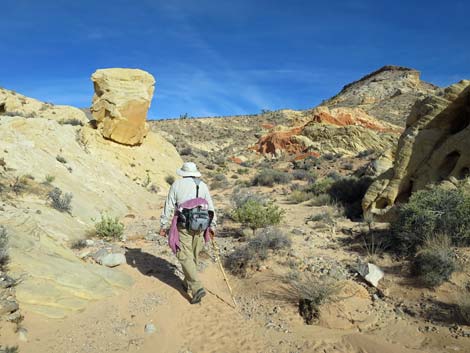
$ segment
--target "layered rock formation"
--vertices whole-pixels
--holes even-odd
[[[305,124],[292,128],[278,127],[266,135],[261,137],[253,150],[263,154],[280,155],[284,153],[297,155],[309,152],[326,153],[339,153],[347,155],[356,154],[365,150],[372,150],[383,151],[392,147],[401,131],[399,127],[374,119],[361,110],[348,108],[329,109],[325,107],[320,107],[313,110],[311,115]]]
[[[60,105],[56,105],[49,103],[45,103],[35,99],[24,96],[13,91],[0,88],[0,118],[3,116],[19,116],[30,119],[37,118],[42,118],[56,121],[62,124],[79,124],[83,125],[87,123],[88,119],[83,111],[74,107]]]
[[[149,129],[146,124],[147,114],[153,96],[155,80],[153,76],[143,70],[133,69],[112,68],[98,70],[93,74],[91,78],[94,84],[95,93],[93,99],[93,104],[91,108],[91,112],[93,116],[98,122],[103,136],[116,142],[127,145],[137,145],[142,143]]]
[[[438,87],[420,80],[420,72],[416,70],[404,67],[394,66],[385,66],[345,86],[340,93],[321,104],[330,108],[349,107],[360,108],[373,117],[401,126],[405,123],[404,118],[408,116],[414,103],[422,96],[436,92]]]
[[[11,252],[10,272],[13,277],[22,279],[16,290],[21,310],[58,318],[83,309],[91,301],[109,296],[131,285],[131,278],[118,270],[85,263],[70,250],[70,244],[79,239],[83,239],[94,224],[93,219],[99,219],[101,211],[120,218],[128,213],[147,212],[161,204],[161,199],[168,186],[164,179],[169,175],[175,175],[175,171],[183,162],[173,146],[156,133],[149,133],[144,144],[137,148],[122,145],[103,139],[100,132],[87,125],[59,124],[61,120],[68,117],[55,114],[53,120],[40,117],[29,119],[19,116],[0,115],[0,158],[6,166],[0,170],[0,224],[4,226],[10,236]],[[72,193],[71,214],[53,209],[47,197],[47,188],[58,187],[65,193]],[[35,185],[33,190],[16,195],[5,186],[25,174]],[[46,175],[54,178],[51,186],[45,186]]]
[[[470,175],[470,126],[470,81],[462,81],[445,89],[438,90],[436,94],[430,95],[417,102],[407,120],[407,128],[400,138],[393,167],[380,176],[371,186],[365,196],[363,203],[364,212],[369,212],[376,215],[383,216],[387,214],[396,202],[402,202],[407,200],[413,191],[422,189],[428,185],[442,182],[452,177],[459,179]]]

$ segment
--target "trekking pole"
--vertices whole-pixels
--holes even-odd
[[[216,259],[219,265],[219,267],[223,275],[224,279],[225,282],[228,288],[233,302],[235,306],[236,307],[237,307],[237,303],[234,296],[232,289],[230,285],[227,277],[220,259],[220,251],[214,240],[212,236],[211,237],[211,241]]]

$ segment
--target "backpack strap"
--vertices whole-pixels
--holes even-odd
[[[199,178],[192,178],[196,185],[196,198],[200,197],[199,196],[199,185],[201,181]]]

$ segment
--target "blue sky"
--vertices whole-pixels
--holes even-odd
[[[247,0],[101,0],[97,1],[43,0],[3,0],[0,27],[0,86],[49,102],[84,107],[90,106],[93,90],[90,77],[97,68],[116,67],[141,68],[153,74],[158,82],[148,118],[176,117],[185,113],[194,116],[228,115],[256,113],[263,109],[306,109],[335,94],[346,84],[386,64],[409,66],[421,70],[423,79],[442,86],[470,77],[470,2],[463,0],[433,1],[384,1],[374,0],[338,1],[291,0],[287,1]]]

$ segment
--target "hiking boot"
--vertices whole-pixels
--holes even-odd
[[[204,288],[200,288],[194,295],[191,301],[191,304],[195,304],[200,303],[202,298],[206,295],[206,290],[205,292]]]

